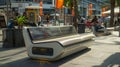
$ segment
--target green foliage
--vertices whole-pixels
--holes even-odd
[[[64,6],[70,8],[73,6],[73,0],[64,0]]]
[[[16,20],[18,24],[18,25],[22,25],[27,22],[27,20],[25,16],[20,16],[16,18]]]
[[[117,0],[117,4],[120,8],[120,0]]]

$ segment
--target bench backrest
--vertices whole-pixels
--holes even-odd
[[[29,33],[29,37],[30,35],[31,40],[42,40],[50,38],[54,38],[59,37],[66,36],[74,34],[78,34],[73,26],[55,26],[51,27],[35,27],[27,28],[27,29]]]

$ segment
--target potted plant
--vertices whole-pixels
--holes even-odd
[[[27,23],[27,21],[26,17],[22,15],[23,16],[16,17],[15,21],[16,21],[18,25],[18,29],[14,29],[14,34],[15,42],[14,40],[15,47],[18,47],[26,45],[24,43],[24,41],[22,33],[22,28],[25,23]]]
[[[20,16],[16,18],[15,21],[17,22],[19,30],[20,29],[23,27],[23,26],[25,22],[26,24],[27,20],[25,16]]]
[[[4,43],[3,41],[3,47],[8,48],[13,47],[11,48],[16,47],[20,47],[25,46],[23,37],[22,32],[22,28],[25,22],[26,24],[27,20],[25,16],[18,16],[20,17],[16,17],[14,21],[17,22],[18,26],[17,30],[16,28],[6,28],[3,32],[3,39]]]

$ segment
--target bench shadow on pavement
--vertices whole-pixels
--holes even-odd
[[[16,49],[17,48],[6,48],[0,47],[0,52],[5,51]]]
[[[55,61],[49,62],[51,61],[47,61],[35,60],[31,59],[28,57],[22,58],[22,59],[11,62],[5,64],[1,64],[0,67],[58,67],[63,64],[73,59],[75,59],[75,58],[88,52],[92,49],[89,48],[84,50],[83,50],[79,52],[73,54],[63,58],[64,59],[62,59]]]
[[[22,50],[22,51],[15,52],[15,53],[4,56],[0,56],[0,58],[4,58],[13,56],[26,52],[26,50]],[[1,61],[1,60],[0,59],[0,61]]]
[[[5,51],[13,50],[22,48],[24,47],[19,47],[7,48],[3,48],[1,45],[0,50],[0,52]]]
[[[119,41],[115,41],[116,45],[120,45],[120,42]]]
[[[101,65],[96,65],[92,67],[120,67],[120,57],[119,59],[120,55],[120,52],[118,52],[110,56],[105,60],[104,61]]]

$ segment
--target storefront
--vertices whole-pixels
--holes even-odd
[[[39,8],[41,7],[35,6],[29,6],[25,8],[25,9],[29,22],[33,23],[37,23],[38,21],[38,19],[37,19],[39,15]]]

